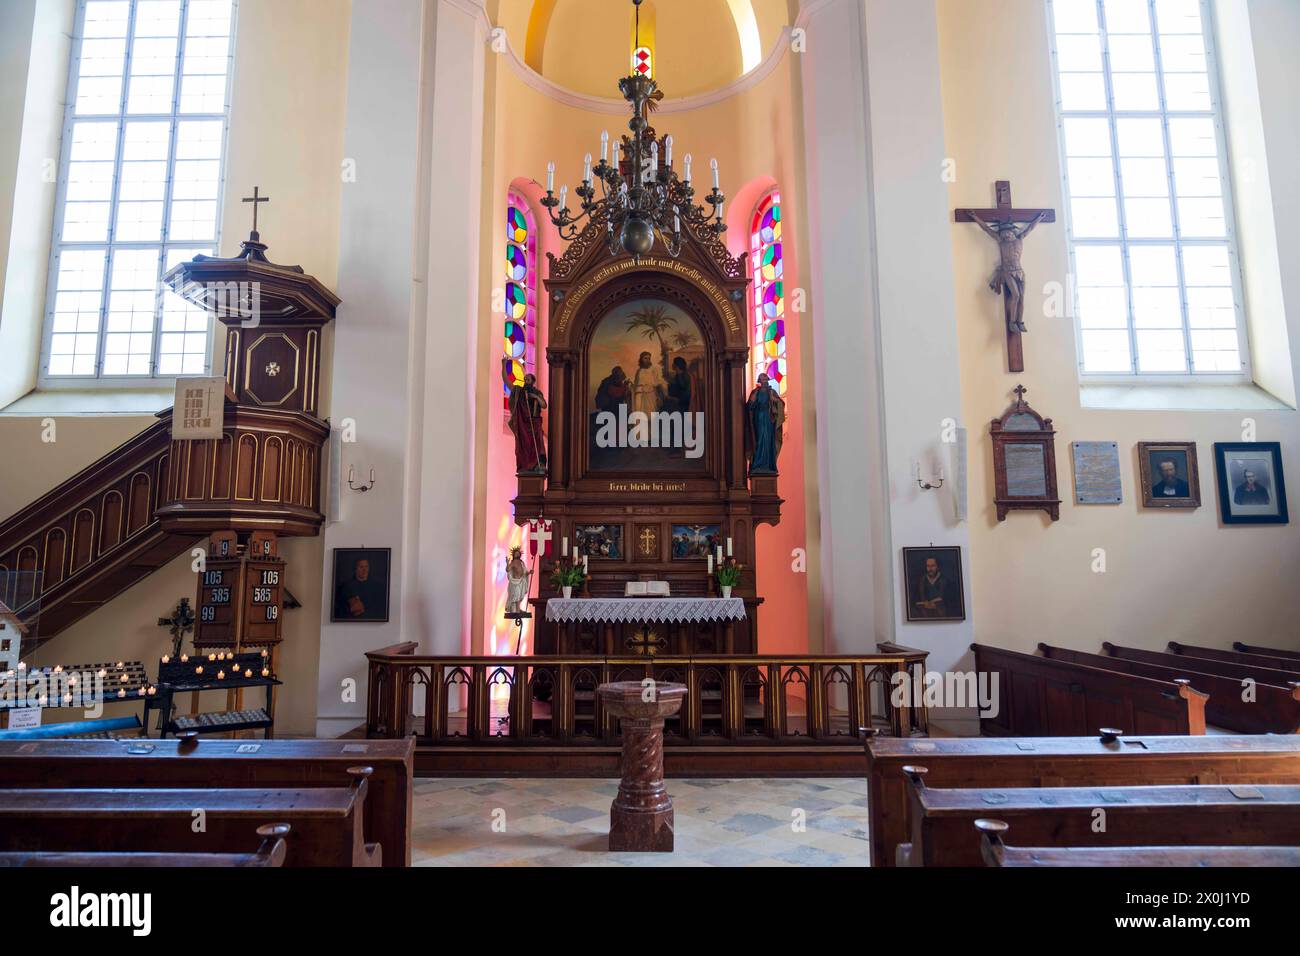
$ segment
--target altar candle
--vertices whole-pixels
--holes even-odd
[[[549,193],[553,192],[554,182],[555,163],[552,161],[547,164],[547,192]]]
[[[568,557],[568,539],[565,535],[562,539],[562,557]]]
[[[584,574],[588,573],[588,555],[584,554],[583,557],[583,566]]]
[[[603,163],[607,161],[609,140],[609,134],[607,130],[602,130],[601,137],[601,162]]]
[[[726,551],[727,557],[733,557],[733,539],[730,537],[728,537],[726,543]]]
[[[718,545],[716,551],[716,559],[720,567],[723,560],[723,550],[721,545]]]
[[[714,571],[714,559],[712,553],[707,554],[707,571],[709,575],[712,575]]]

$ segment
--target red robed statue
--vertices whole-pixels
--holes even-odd
[[[515,438],[516,475],[543,475],[547,473],[547,464],[543,412],[547,407],[546,399],[536,385],[536,377],[532,374],[525,374],[523,385],[511,384],[508,403],[509,413],[509,427]],[[503,372],[507,382],[511,383],[510,362],[507,358]]]

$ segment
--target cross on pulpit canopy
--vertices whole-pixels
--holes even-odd
[[[254,186],[253,197],[245,197],[240,200],[244,203],[253,203],[253,214],[252,235],[254,239],[258,239],[257,214],[259,204],[269,202],[269,197],[263,197],[259,196],[260,187]]]
[[[1041,222],[1055,222],[1055,209],[1019,209],[1012,206],[1010,181],[997,181],[995,185],[996,205],[993,209],[961,208],[955,210],[955,222],[974,222],[999,244],[1000,262],[989,282],[989,289],[1003,298],[1006,327],[1009,372],[1024,371],[1022,333],[1026,331],[1023,319],[1025,288],[1025,276],[1021,263],[1022,239]],[[1025,224],[1018,229],[1016,223]]]

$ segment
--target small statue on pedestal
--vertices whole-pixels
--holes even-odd
[[[542,412],[547,408],[547,403],[541,391],[536,386],[536,376],[530,373],[524,376],[524,384],[511,386],[509,398],[509,427],[515,437],[516,475],[545,475],[547,471],[547,454]]]
[[[746,456],[750,459],[749,475],[777,475],[777,461],[783,441],[783,426],[785,419],[785,404],[776,389],[771,387],[769,378],[764,372],[757,375],[757,381],[746,402]]]
[[[527,601],[530,588],[531,575],[522,559],[522,550],[518,547],[513,547],[510,552],[510,559],[506,567],[506,573],[508,584],[505,610],[506,616],[523,614],[522,604]]]

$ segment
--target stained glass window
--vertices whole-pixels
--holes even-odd
[[[758,205],[754,215],[751,233],[752,294],[753,298],[752,375],[755,382],[759,373],[767,373],[773,387],[783,395],[787,392],[787,370],[781,226],[781,202],[779,192],[773,189]]]
[[[506,402],[512,385],[522,385],[526,374],[536,374],[537,295],[536,258],[536,232],[532,213],[523,197],[512,190],[508,196],[507,214],[504,355],[510,362],[509,380],[503,383]]]
[[[235,0],[80,0],[68,89],[47,307],[43,378],[135,378],[203,374],[209,365],[210,319],[204,312],[159,286],[160,275],[178,262],[217,248]]]

